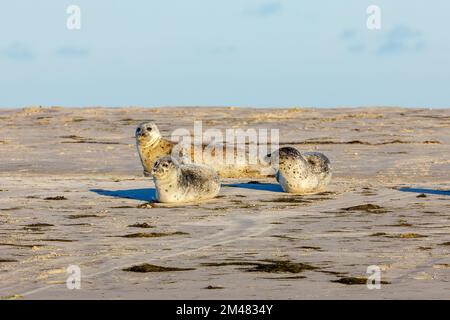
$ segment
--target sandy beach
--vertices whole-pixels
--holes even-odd
[[[359,108],[325,109],[300,108],[280,109],[223,108],[36,108],[0,109],[0,296],[4,299],[342,299],[450,299],[450,109]],[[284,193],[274,179],[228,179],[223,181],[220,196],[212,201],[188,206],[163,206],[152,203],[155,191],[151,178],[144,177],[135,144],[134,133],[136,125],[145,120],[155,121],[165,137],[178,127],[192,129],[194,120],[202,120],[204,128],[276,128],[280,130],[280,144],[293,146],[303,151],[321,151],[332,161],[334,176],[327,192],[315,195],[297,196]],[[364,280],[369,265],[380,266],[383,283],[380,290],[369,290]],[[66,285],[67,269],[71,264],[81,268],[81,289],[69,290]]]

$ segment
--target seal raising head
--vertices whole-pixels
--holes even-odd
[[[220,180],[218,174],[211,168],[205,165],[187,164],[181,164],[173,157],[167,156],[158,159],[155,163],[151,172],[152,174],[156,189],[156,197],[159,202],[170,203],[175,203],[196,202],[213,198],[218,195],[220,188]]]
[[[156,160],[161,157],[165,156],[170,155],[173,149],[176,144],[166,139],[162,138],[161,134],[156,124],[150,121],[140,124],[136,129],[135,135],[136,139],[136,143],[141,162],[143,166],[144,170],[144,175],[149,176],[153,166]]]
[[[150,147],[158,143],[158,142],[161,138],[161,135],[159,130],[157,126],[152,122],[142,122],[136,129],[136,138],[138,143],[144,147]]]
[[[290,147],[284,147],[267,156],[266,160],[271,162],[272,166],[276,171],[276,178],[285,192],[301,194],[309,194],[323,191],[329,183],[331,179],[331,165],[329,159],[321,153],[315,152],[305,153],[301,154],[297,149]]]

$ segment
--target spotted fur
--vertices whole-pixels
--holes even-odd
[[[196,146],[184,146],[163,138],[157,126],[152,122],[144,122],[139,125],[136,130],[136,142],[138,151],[144,170],[145,175],[150,176],[152,168],[156,160],[161,157],[177,155],[183,164],[189,163],[204,164],[209,166],[216,170],[221,178],[260,178],[274,175],[274,171],[264,163],[258,160],[257,164],[250,164],[247,159],[242,162],[235,162],[228,164],[223,161],[218,161],[214,153],[221,150],[223,155],[226,153],[226,146],[222,144],[217,144],[214,149],[207,145],[197,146],[201,148],[201,157],[196,156]],[[233,148],[235,160],[238,156],[237,148]]]
[[[187,164],[180,164],[177,159],[167,156],[161,158],[156,161],[152,169],[152,174],[156,189],[156,197],[159,202],[170,203],[196,202],[213,198],[218,195],[220,188],[220,180],[218,174],[211,168],[205,165]]]
[[[326,156],[321,153],[315,152],[305,153],[301,154],[297,149],[290,147],[284,147],[267,156],[270,160],[276,171],[276,178],[285,192],[301,194],[308,194],[320,192],[324,190],[330,182],[332,174],[330,161]]]

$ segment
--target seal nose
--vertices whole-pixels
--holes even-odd
[[[146,130],[141,128],[137,128],[136,130],[136,134],[141,137],[145,135],[146,131]]]

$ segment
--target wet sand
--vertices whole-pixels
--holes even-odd
[[[200,299],[384,299],[411,298],[450,299],[450,109],[440,110],[389,108],[325,109],[179,108],[91,108],[79,109],[57,108],[0,109],[0,296],[4,299],[128,299]],[[135,125],[144,120],[154,120],[165,137],[180,126],[192,130],[194,120],[203,120],[203,128],[279,128],[281,144],[294,146],[303,151],[319,151],[325,153],[333,163],[334,177],[327,193],[308,196],[294,196],[283,193],[273,178],[250,180],[225,180],[219,197],[209,202],[186,206],[163,206],[153,204],[154,188],[152,180],[143,176],[133,137]],[[369,290],[365,284],[366,270],[371,264],[381,267],[383,283],[380,290]],[[82,271],[81,290],[68,290],[66,286],[68,265],[78,265]]]

